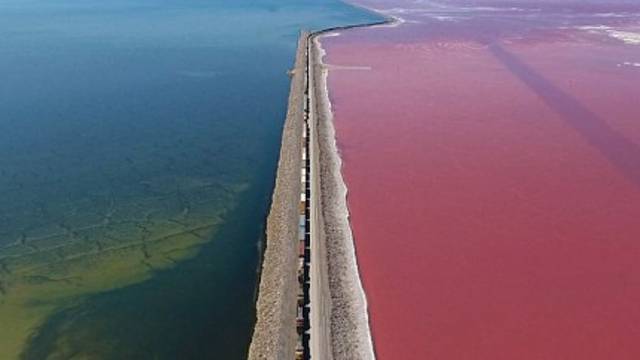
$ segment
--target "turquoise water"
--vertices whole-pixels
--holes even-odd
[[[263,229],[273,183],[288,92],[287,70],[293,62],[298,31],[373,20],[370,15],[335,1],[188,1],[0,0],[0,179],[0,358],[38,359],[94,358],[99,359],[244,359],[255,317],[254,306]]]

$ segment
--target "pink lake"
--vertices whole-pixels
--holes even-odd
[[[345,30],[340,36],[323,38],[338,145],[344,162],[343,173],[349,191],[348,202],[360,269],[367,298],[376,353],[379,359],[484,359],[489,360],[640,359],[640,4],[636,1],[442,1],[362,0],[357,3],[405,21],[400,26]]]

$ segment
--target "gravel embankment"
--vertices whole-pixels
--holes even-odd
[[[249,360],[262,359],[294,359],[297,337],[295,325],[297,292],[298,284],[297,278],[299,205],[301,188],[300,171],[302,164],[302,135],[304,120],[304,104],[306,53],[306,43],[307,33],[302,33],[299,42],[291,84],[288,112],[284,126],[276,182],[266,229],[266,249],[264,255],[257,304],[257,320],[249,353]]]

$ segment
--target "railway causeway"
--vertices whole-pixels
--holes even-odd
[[[308,360],[358,359],[367,360],[375,358],[368,322],[364,292],[360,283],[346,203],[346,189],[340,171],[341,162],[337,151],[326,84],[327,68],[322,62],[323,52],[317,38],[327,33],[356,27],[388,24],[392,20],[375,23],[332,28],[313,33],[301,32],[293,69],[289,71],[291,82],[288,109],[283,131],[280,155],[271,207],[267,220],[266,239],[257,303],[257,320],[248,356],[249,360],[278,359]]]

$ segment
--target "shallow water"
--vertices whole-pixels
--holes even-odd
[[[334,1],[89,1],[0,1],[0,203],[0,359],[23,357],[32,359],[82,357],[106,359],[139,358],[244,358],[254,319],[254,303],[262,230],[272,187],[288,91],[287,69],[292,63],[299,29],[323,27],[369,20],[371,15]]]

